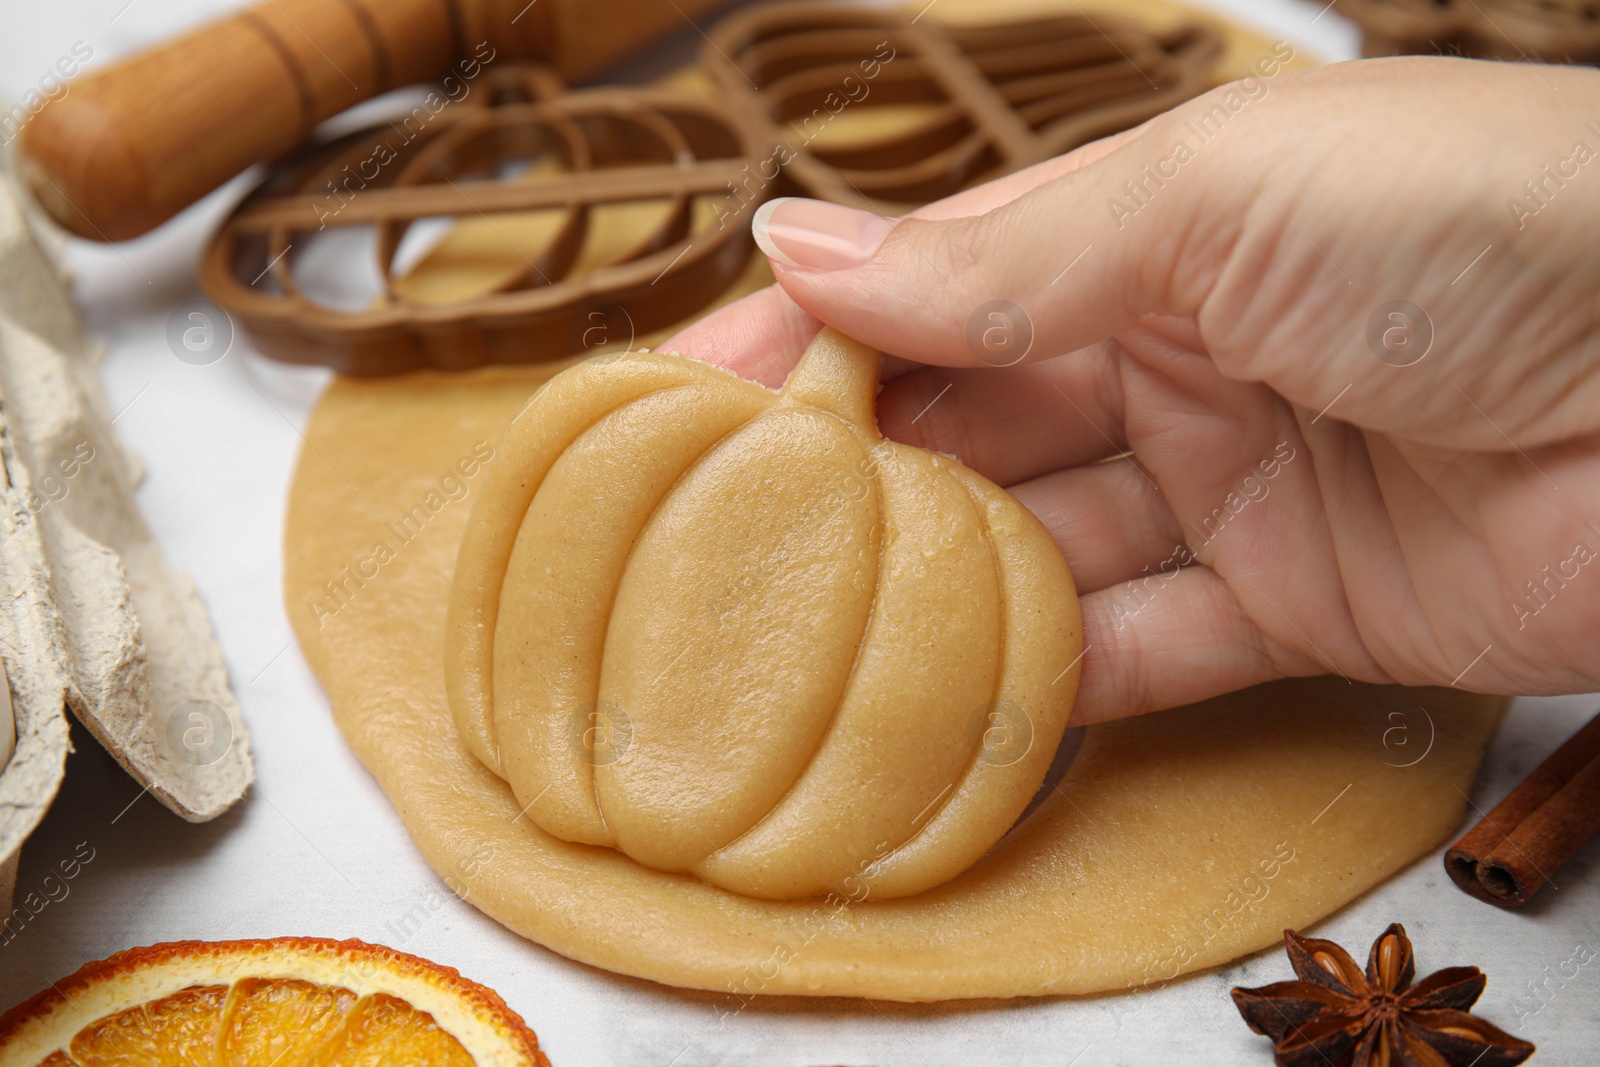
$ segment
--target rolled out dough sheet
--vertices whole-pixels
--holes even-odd
[[[896,901],[762,901],[645,868],[611,849],[555,840],[523,818],[509,788],[473,758],[457,737],[443,688],[443,632],[456,549],[484,472],[481,461],[512,417],[557,366],[332,384],[311,418],[291,490],[285,541],[287,609],[307,657],[329,694],[339,728],[390,798],[424,857],[451,889],[517,933],[566,956],[610,970],[674,985],[738,994],[840,995],[913,1001],[1113,992],[1220,964],[1277,942],[1284,927],[1307,928],[1436,846],[1454,829],[1503,701],[1456,691],[1370,687],[1331,678],[1277,683],[1196,706],[1086,730],[1080,754],[1037,809],[972,868],[938,889]]]

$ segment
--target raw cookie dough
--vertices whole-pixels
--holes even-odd
[[[951,881],[914,897],[859,903],[839,894],[803,901],[765,901],[645,867],[616,851],[554,838],[526,819],[511,788],[473,756],[456,732],[444,691],[443,648],[456,554],[493,445],[535,388],[560,366],[333,383],[313,414],[291,491],[286,534],[286,601],[304,652],[325,686],[344,736],[390,797],[426,860],[453,890],[513,930],[575,960],[664,983],[736,994],[842,995],[914,1001],[1121,990],[1223,963],[1276,943],[1285,927],[1306,928],[1437,846],[1453,831],[1503,701],[1456,691],[1371,687],[1330,679],[1281,682],[1197,706],[1086,729],[1082,749],[1057,788],[985,857]]]
[[[685,356],[638,354],[596,359],[554,378],[502,436],[457,561],[444,670],[458,729],[476,755],[509,782],[528,820],[563,840],[611,846],[655,870],[686,872],[741,895],[788,900],[868,889],[874,899],[913,895],[946,881],[984,854],[1018,818],[1047,772],[1073,704],[1082,644],[1076,594],[1065,561],[1046,528],[1011,496],[955,461],[884,439],[876,428],[877,352],[823,329],[778,394]]]

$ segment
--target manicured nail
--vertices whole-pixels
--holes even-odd
[[[787,266],[810,270],[833,271],[858,266],[871,258],[893,227],[895,222],[872,212],[812,199],[785,197],[765,203],[752,218],[752,231],[757,244],[768,257]]]

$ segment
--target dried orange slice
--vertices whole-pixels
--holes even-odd
[[[0,1017],[0,1064],[12,1067],[331,1067],[403,1064],[418,1067],[550,1067],[533,1033],[496,993],[449,968],[394,950],[357,941],[286,937],[267,940],[168,943],[125,951],[88,965]]]

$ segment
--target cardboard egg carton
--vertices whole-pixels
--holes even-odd
[[[39,245],[9,181],[0,180],[0,551],[0,663],[8,685],[0,706],[0,927],[9,919],[20,846],[42,819],[61,784],[69,742],[66,706],[143,788],[186,821],[206,821],[242,797],[253,776],[248,740],[207,615],[190,580],[167,564],[135,503],[136,467],[116,440],[93,358],[60,269]]]

